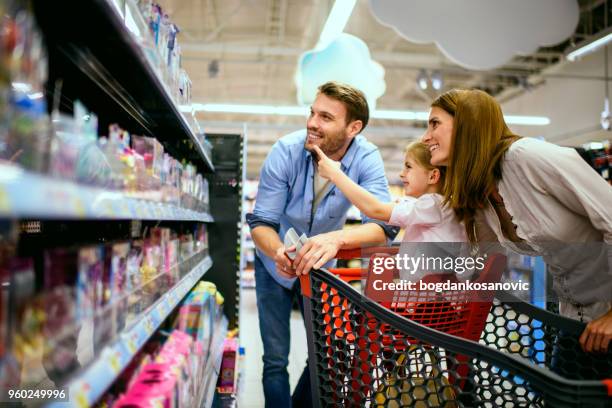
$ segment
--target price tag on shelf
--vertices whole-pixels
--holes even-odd
[[[158,205],[154,205],[154,216],[156,219],[160,219],[164,217],[162,209]]]
[[[119,203],[119,212],[121,216],[127,217],[131,217],[132,215],[131,210],[130,212],[130,207],[127,200],[121,200]]]
[[[137,350],[137,339],[138,335],[134,330],[131,335],[127,336],[126,343],[125,343],[128,350],[131,355],[135,354]]]
[[[150,206],[147,202],[142,201],[138,201],[136,205],[135,206],[135,215],[144,219],[152,219],[153,217]]]
[[[170,294],[170,298],[173,305],[176,305],[178,302],[179,301],[177,292],[176,291],[172,291]]]
[[[79,408],[89,408],[90,406],[88,399],[88,395],[91,388],[89,384],[83,381],[76,387],[76,391],[74,396],[76,404]]]
[[[11,204],[9,196],[7,192],[4,187],[0,186],[0,212],[7,213],[11,211]]]
[[[153,324],[150,317],[148,316],[147,316],[144,321],[144,325],[145,333],[149,336],[153,333],[154,329]]]
[[[118,374],[121,370],[120,354],[118,350],[114,350],[109,352],[108,359],[109,365],[111,369],[114,374]]]
[[[168,297],[166,296],[165,298],[160,301],[160,313],[162,317],[162,318],[167,316],[170,312],[170,306],[168,303]]]
[[[115,210],[110,200],[105,200],[102,205],[102,215],[111,217],[115,215]]]
[[[72,202],[73,210],[76,216],[79,217],[85,217],[86,215],[86,209],[82,199],[78,196],[74,196]]]
[[[11,201],[7,192],[5,188],[1,186],[0,187],[0,212],[6,213],[11,211]]]

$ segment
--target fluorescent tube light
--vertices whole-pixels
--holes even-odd
[[[504,118],[507,124],[522,125],[527,125],[544,126],[550,124],[550,120],[548,117],[536,116],[524,116],[504,115]]]
[[[247,105],[235,104],[193,104],[190,109],[188,106],[181,106],[180,111],[189,112],[193,109],[195,111],[226,113],[236,113],[250,114],[273,115],[304,116],[308,115],[309,108],[300,106],[284,106],[262,105]]]
[[[586,42],[580,44],[573,49],[568,53],[566,55],[567,60],[572,61],[572,62],[588,54],[593,52],[607,44],[612,41],[612,29],[608,29],[599,34],[598,38],[594,39],[587,40]]]
[[[316,49],[323,49],[339,35],[342,33],[346,25],[356,3],[356,0],[336,0],[328,17],[319,38]]]
[[[247,114],[297,116],[307,116],[309,112],[309,107],[293,106],[260,105],[250,104],[197,104],[190,105],[183,105],[179,107],[182,112],[201,111],[206,112]],[[425,111],[389,110],[375,110],[370,116],[375,119],[405,120],[414,121],[423,121],[427,122],[429,118],[429,112]],[[542,126],[549,125],[551,120],[547,117],[537,116],[526,116],[504,115],[505,119],[508,124]]]

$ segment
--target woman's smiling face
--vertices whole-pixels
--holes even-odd
[[[436,107],[432,107],[430,111],[428,129],[421,141],[428,146],[431,153],[431,164],[435,166],[447,166],[450,153],[453,128],[453,116],[441,108]]]

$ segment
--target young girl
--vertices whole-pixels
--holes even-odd
[[[340,163],[329,159],[318,147],[314,148],[319,157],[318,164],[318,174],[334,183],[357,208],[370,218],[381,220],[393,225],[405,228],[404,242],[467,242],[464,226],[458,222],[452,209],[442,205],[443,197],[440,193],[443,182],[443,174],[440,169],[430,164],[431,154],[427,146],[420,142],[413,142],[407,146],[405,156],[404,168],[400,175],[406,196],[401,199],[399,203],[386,203],[380,201],[370,193],[355,183],[343,173],[340,167]]]

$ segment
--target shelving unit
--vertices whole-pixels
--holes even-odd
[[[17,167],[0,164],[0,217],[63,219],[116,219],[213,222],[213,218],[209,213],[196,211],[178,206],[137,198],[127,193],[106,190],[99,188],[85,186],[25,171]]]
[[[169,154],[179,160],[193,163],[210,184],[210,209],[205,211],[179,205],[159,202],[142,193],[114,191],[35,173],[10,165],[0,164],[0,219],[12,221],[33,221],[39,225],[38,232],[29,233],[28,245],[51,245],[33,236],[43,230],[45,239],[52,233],[63,232],[61,245],[82,245],[80,238],[96,236],[105,243],[132,238],[135,230],[170,224],[188,228],[207,222],[210,254],[189,270],[181,271],[182,278],[169,286],[162,296],[135,318],[132,323],[94,353],[90,361],[69,373],[68,380],[56,385],[69,388],[70,403],[54,403],[49,406],[91,406],[97,402],[162,326],[167,327],[179,304],[203,277],[214,283],[225,298],[225,315],[218,319],[211,330],[213,334],[206,361],[200,406],[211,407],[221,363],[223,342],[229,329],[237,328],[239,304],[238,259],[240,255],[239,228],[242,181],[244,177],[244,147],[242,135],[216,135],[211,138],[218,151],[212,150],[196,124],[184,116],[159,70],[151,60],[151,50],[145,46],[150,39],[149,30],[137,31],[142,22],[134,1],[110,0],[73,1],[60,8],[44,0],[33,0],[33,11],[43,36],[48,55],[49,68],[45,95],[48,106],[53,106],[54,97],[58,98],[61,113],[70,113],[74,102],[78,100],[98,116],[100,134],[114,122],[133,134],[155,137]],[[222,146],[237,142],[228,152]]]
[[[134,33],[136,26],[126,21],[137,21],[138,15],[131,1],[94,0],[90,1],[71,1],[68,7],[58,7],[47,1],[37,0],[35,4],[35,14],[47,40],[51,76],[48,98],[53,95],[54,78],[59,76],[70,78],[70,82],[64,81],[62,93],[71,100],[79,99],[102,118],[109,117],[109,123],[119,122],[131,132],[155,135],[171,155],[192,161],[201,172],[215,171],[210,154],[204,147],[201,140],[180,110],[171,93],[161,78],[161,73],[152,65],[140,43],[148,40],[149,33],[145,31]],[[101,121],[102,129],[105,123]]]
[[[116,379],[119,374],[126,368],[128,364],[185,296],[213,265],[210,258],[206,257],[161,298],[147,309],[137,320],[135,324],[122,332],[118,337],[116,341],[102,350],[95,361],[90,364],[84,371],[76,376],[67,386],[71,398],[77,407],[88,406],[95,403]],[[64,403],[49,404],[53,407],[64,407]]]

